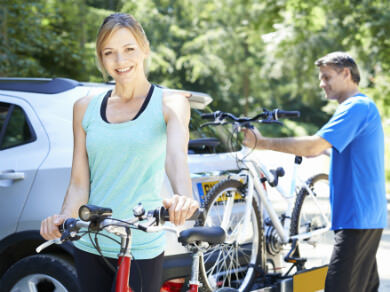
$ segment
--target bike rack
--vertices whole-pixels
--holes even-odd
[[[328,269],[327,265],[316,267],[311,269],[305,270],[300,271],[291,276],[286,277],[282,277],[281,274],[268,274],[264,276],[261,282],[265,283],[265,287],[255,287],[257,286],[261,286],[261,283],[257,284],[255,281],[254,288],[251,292],[311,292],[320,291],[324,290],[325,280]]]

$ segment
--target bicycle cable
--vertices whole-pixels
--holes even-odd
[[[106,258],[103,254],[100,248],[97,235],[103,236],[112,240],[119,244],[120,244],[120,242],[113,238],[105,234],[98,232],[92,232],[88,229],[89,231],[88,234],[90,241],[93,246],[97,251],[104,261],[109,268],[115,273],[116,273],[116,269],[115,268]],[[92,238],[91,233],[94,233],[95,235],[94,240],[92,240]]]
[[[100,232],[94,232],[90,231],[90,227],[88,227],[88,231],[87,231],[82,235],[88,234],[90,241],[99,254],[102,258],[107,266],[108,266],[115,275],[115,280],[118,271],[106,258],[103,254],[100,247],[97,235],[103,236],[111,240],[112,240],[120,245],[120,242],[114,238]],[[143,283],[142,272],[138,262],[136,260],[132,253],[130,252],[131,257],[138,271],[138,274],[140,286],[140,292],[144,291],[143,290]],[[110,219],[116,221],[123,223],[125,223],[129,225],[126,229],[126,232],[129,232],[129,229],[139,229],[133,226],[132,226],[126,221],[114,218]],[[125,248],[126,250],[129,244],[129,239],[127,237],[126,241]],[[94,240],[92,240],[91,233],[95,233]],[[119,226],[121,225],[112,224],[106,225],[108,226]],[[119,267],[120,263],[118,263]]]

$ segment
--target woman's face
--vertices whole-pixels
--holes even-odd
[[[147,57],[147,54],[142,50],[131,31],[126,28],[119,28],[106,40],[102,47],[102,54],[103,66],[110,76],[117,82],[128,82],[138,77],[145,75],[144,70],[144,61]]]

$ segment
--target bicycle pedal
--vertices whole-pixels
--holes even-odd
[[[295,264],[299,265],[304,264],[307,260],[307,258],[302,258],[288,257],[290,258],[285,257],[284,260],[286,262]]]

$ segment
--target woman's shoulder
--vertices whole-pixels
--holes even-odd
[[[74,103],[73,112],[75,118],[79,120],[83,120],[85,115],[89,112],[89,113],[93,112],[94,105],[99,100],[99,96],[102,96],[100,95],[89,95],[80,98]]]
[[[179,91],[168,89],[163,89],[162,94],[163,99],[163,103],[166,105],[174,104],[175,105],[189,106],[189,97],[191,96],[188,92],[184,91]]]
[[[92,96],[92,95],[90,96],[85,96],[78,99],[74,104],[74,112],[77,113],[84,113],[88,107],[91,102],[96,96]]]
[[[168,90],[163,90],[163,109],[165,120],[168,121],[170,120],[170,117],[179,117],[179,119],[185,121],[189,120],[190,113],[190,109],[189,96],[187,97],[184,92],[179,92]]]

